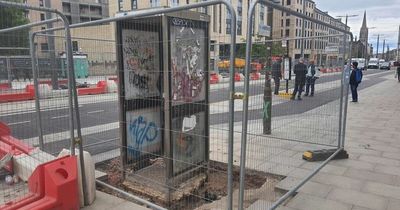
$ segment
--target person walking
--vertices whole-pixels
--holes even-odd
[[[306,76],[306,91],[305,96],[309,96],[312,97],[314,96],[315,85],[315,81],[319,78],[319,68],[318,70],[314,64],[314,60],[310,61],[310,65],[308,66],[308,70]],[[311,94],[310,91],[310,87],[311,89]]]
[[[358,94],[357,89],[359,84],[361,83],[363,75],[362,71],[358,68],[358,62],[353,62],[352,65],[352,71],[350,77],[350,81],[349,81],[351,89],[352,97],[352,101],[350,102],[358,102]]]
[[[398,80],[399,83],[400,81],[400,66],[397,67],[396,76]]]
[[[304,59],[300,58],[299,63],[294,66],[295,81],[295,83],[294,90],[292,95],[291,100],[294,100],[296,97],[297,92],[298,94],[297,99],[302,101],[301,96],[305,83],[307,71],[307,67],[304,63]]]
[[[279,61],[275,61],[272,65],[272,76],[274,80],[275,85],[274,94],[277,95],[279,94],[280,83],[281,77],[282,79],[281,64],[281,60],[277,60]]]

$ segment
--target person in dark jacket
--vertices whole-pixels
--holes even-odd
[[[397,77],[399,83],[400,81],[400,66],[398,66],[397,69]]]
[[[357,91],[358,85],[359,85],[361,81],[357,81],[357,71],[360,71],[362,73],[360,69],[358,69],[358,62],[353,62],[352,65],[352,69],[350,77],[350,81],[349,81],[351,89],[352,97],[352,101],[350,102],[358,102],[358,95]]]
[[[295,81],[295,84],[293,93],[291,99],[294,100],[296,96],[297,92],[298,94],[298,100],[302,100],[301,98],[301,94],[302,92],[306,81],[307,67],[304,63],[304,59],[300,59],[299,63],[294,66]]]
[[[275,61],[272,65],[272,78],[274,79],[275,87],[274,94],[277,95],[279,94],[280,83],[281,77],[282,79],[281,66],[281,61],[279,60],[277,61]]]

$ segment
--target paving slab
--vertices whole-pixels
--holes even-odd
[[[96,199],[92,205],[80,209],[85,210],[108,210],[112,209],[119,210],[145,210],[149,208],[147,208],[139,205],[120,198],[114,196],[100,191],[96,191]]]
[[[363,189],[363,191],[387,197],[396,199],[400,199],[400,187],[398,186],[389,185],[380,183],[372,182],[367,182]],[[400,205],[399,208],[400,210]]]
[[[351,205],[331,200],[329,200],[317,197],[304,194],[298,194],[296,197],[291,200],[287,206],[290,207],[301,210],[351,210],[352,206]]]
[[[332,200],[339,201],[345,203],[362,207],[374,209],[379,210],[385,210],[387,205],[388,199],[383,198],[383,197],[372,194],[359,192],[353,190],[336,188],[332,190],[329,194],[327,198]]]

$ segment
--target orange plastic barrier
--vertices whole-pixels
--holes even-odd
[[[22,154],[30,154],[30,152],[34,150],[34,148],[26,144],[20,140],[15,138],[11,136],[11,131],[9,127],[5,124],[1,122],[0,123],[0,158],[3,158],[6,154],[10,153],[14,156]],[[12,163],[11,161],[3,167],[7,170],[11,172],[13,171]]]
[[[79,204],[78,184],[77,173],[77,160],[76,156],[67,156],[39,165],[28,180],[28,184],[29,192],[27,196],[19,200],[7,203],[0,207],[0,210],[68,210],[78,210],[80,205]]]
[[[33,100],[35,95],[34,93],[34,89],[33,85],[27,85],[25,89],[25,92],[17,93],[10,93],[0,94],[0,102],[11,102],[29,100]]]
[[[78,93],[78,95],[88,95],[103,94],[107,92],[107,85],[106,81],[99,81],[96,86],[97,87],[89,88],[79,88],[77,89]]]
[[[219,78],[218,74],[214,73],[211,73],[210,75],[210,79],[209,83],[211,84],[215,84],[219,83]]]

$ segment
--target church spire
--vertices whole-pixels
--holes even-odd
[[[364,11],[364,15],[363,19],[362,28],[367,28],[366,17],[366,11]]]
[[[368,43],[368,29],[366,19],[366,11],[364,11],[364,15],[362,25],[360,32],[359,40],[363,43]]]

